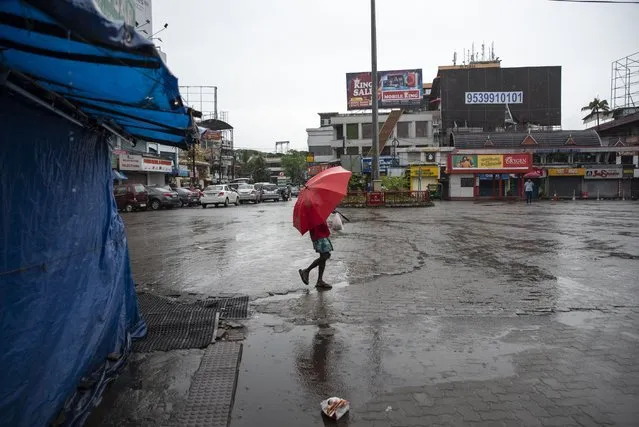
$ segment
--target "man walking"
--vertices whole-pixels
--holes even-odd
[[[534,183],[530,180],[532,179],[528,179],[524,184],[524,188],[526,196],[526,203],[531,205],[532,201],[534,188]]]
[[[315,288],[328,290],[332,288],[332,286],[323,281],[323,275],[325,268],[326,262],[331,256],[331,251],[333,251],[333,247],[329,238],[330,236],[330,231],[326,221],[318,226],[310,230],[310,237],[313,243],[313,247],[319,256],[308,268],[299,270],[300,277],[305,285],[309,285],[309,272],[318,266],[318,277]]]

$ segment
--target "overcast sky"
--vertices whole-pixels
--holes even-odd
[[[160,45],[167,54],[169,67],[183,85],[217,85],[219,90],[219,110],[229,112],[229,122],[235,127],[235,147],[273,151],[277,140],[290,140],[291,148],[306,149],[306,128],[319,126],[318,112],[346,112],[345,73],[370,70],[370,0],[153,0],[153,24],[156,32],[166,21],[170,26],[159,35],[163,41]],[[543,0],[449,0],[439,2],[422,0],[377,0],[378,69],[423,68],[425,82],[432,81],[439,65],[451,64],[454,51],[461,58],[463,50],[475,42],[475,49],[480,50],[482,41],[489,47],[494,40],[496,55],[502,59],[502,67],[562,65],[562,124],[564,129],[583,129],[580,108],[598,95],[607,100],[610,96],[611,61],[639,51],[639,5],[562,3]]]

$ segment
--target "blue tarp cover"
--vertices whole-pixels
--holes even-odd
[[[62,95],[97,120],[117,124],[135,138],[182,146],[192,130],[191,120],[179,97],[177,82],[164,65],[151,43],[123,23],[111,22],[96,10],[93,0],[0,0],[0,426],[46,426],[56,419],[66,425],[81,425],[89,409],[98,402],[105,385],[126,359],[132,339],[145,335],[145,324],[140,317],[130,267],[125,230],[114,201],[107,135],[100,127],[78,126],[1,85],[7,70],[16,71],[50,91]],[[93,385],[86,391],[77,388],[81,382]]]
[[[177,80],[166,67],[152,43],[123,22],[113,22],[104,17],[91,0],[0,0],[0,64],[28,76],[45,88],[65,97],[87,114],[102,122],[115,123],[136,139],[174,145],[183,145],[193,130],[191,119],[181,100]]]

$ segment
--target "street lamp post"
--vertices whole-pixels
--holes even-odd
[[[372,160],[372,170],[373,190],[375,190],[375,181],[379,181],[379,140],[378,99],[377,95],[378,87],[377,64],[376,21],[375,0],[371,0],[371,68],[372,90]]]

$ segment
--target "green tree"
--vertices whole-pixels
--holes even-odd
[[[367,179],[364,175],[358,174],[353,173],[349,181],[348,188],[349,191],[365,191],[366,189],[367,183]]]
[[[262,155],[258,155],[251,158],[248,163],[247,168],[254,182],[269,182],[270,174],[266,166],[266,163]]]
[[[293,184],[298,185],[303,183],[307,167],[306,156],[307,153],[302,151],[290,150],[289,152],[281,157],[281,163],[285,173],[291,180]]]
[[[600,122],[600,112],[603,112],[605,116],[610,110],[607,100],[601,100],[596,96],[589,104],[581,108],[581,111],[590,111],[589,115],[596,115],[597,127],[598,129]]]
[[[398,177],[394,177],[384,176],[382,179],[382,185],[386,190],[393,191],[403,191],[409,189],[410,184],[409,179],[405,176]]]

